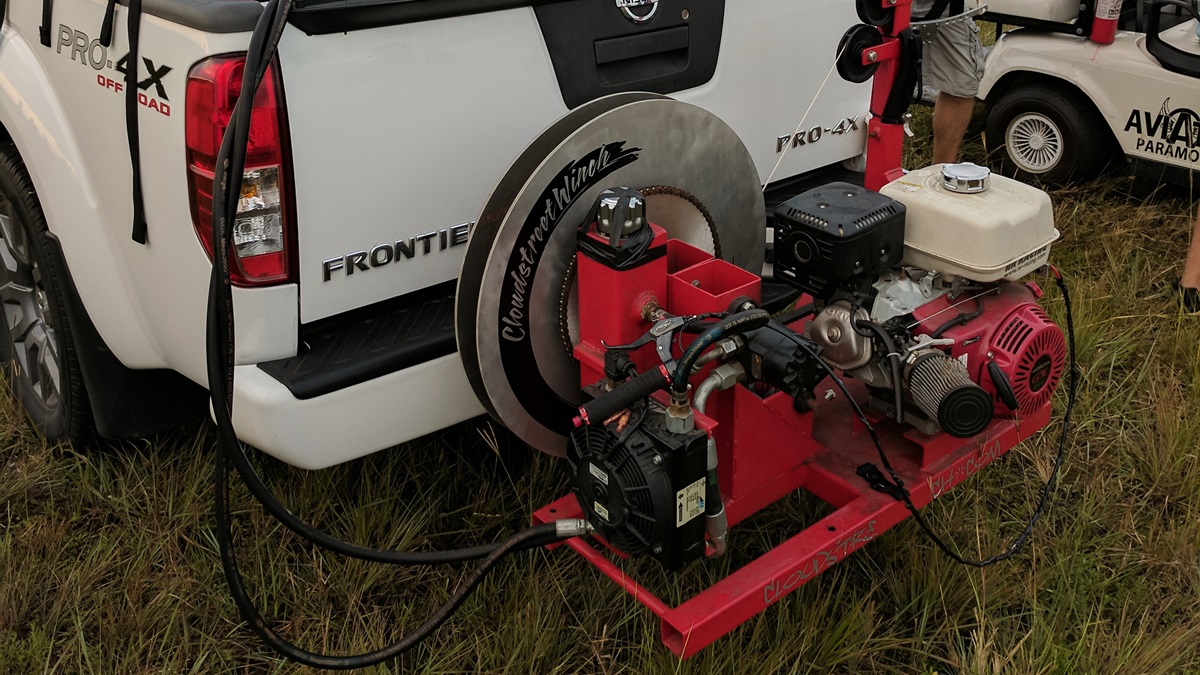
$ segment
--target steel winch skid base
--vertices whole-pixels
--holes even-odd
[[[801,487],[837,509],[677,607],[670,607],[625,572],[615,559],[625,556],[614,548],[606,552],[577,537],[565,543],[661,618],[663,643],[680,657],[688,658],[911,515],[902,501],[875,489],[857,471],[865,464],[880,466],[879,452],[868,430],[838,385],[827,376],[815,390],[818,394],[809,412],[797,412],[793,398],[782,392],[763,398],[740,384],[712,394],[704,414],[695,412],[695,426],[709,433],[717,445],[719,485],[730,528],[729,547],[737,547],[736,525]],[[667,239],[660,229],[654,244],[667,246],[665,255],[632,270],[616,271],[578,256],[581,319],[579,344],[573,350],[580,363],[580,384],[589,385],[603,379],[604,347],[646,330],[649,325],[639,314],[650,297],[675,314],[698,314],[723,310],[736,295],[758,300],[760,278],[680,241]],[[1023,416],[997,418],[979,435],[964,440],[942,433],[930,436],[915,428],[900,425],[868,406],[869,393],[861,382],[845,378],[844,385],[861,407],[916,507],[920,509],[1049,424],[1051,403]],[[573,493],[535,512],[534,525],[587,516]],[[630,353],[640,371],[658,366],[654,344]],[[660,391],[652,397],[665,407],[668,394]],[[693,384],[707,375],[713,363],[692,378]],[[788,325],[801,334],[805,318]]]
[[[735,526],[764,507],[800,487],[835,507],[836,511],[805,528],[786,541],[680,605],[672,608],[633,579],[607,554],[579,537],[566,543],[660,618],[662,641],[677,656],[688,658],[911,515],[903,503],[870,487],[855,471],[863,463],[879,464],[878,453],[866,429],[840,393],[834,400],[820,402],[809,416],[816,433],[817,452],[757,492],[736,500],[725,500],[731,530],[729,546],[737,546]],[[913,429],[905,429],[867,411],[892,464],[909,489],[914,505],[920,509],[1046,426],[1052,417],[1050,404],[1022,419],[996,420],[981,436],[965,441],[946,436],[931,437]],[[568,495],[535,512],[534,524],[586,517],[574,495]],[[767,398],[764,409],[782,408],[789,415],[792,401],[781,394],[776,406]],[[847,385],[866,409],[863,392],[848,381]]]

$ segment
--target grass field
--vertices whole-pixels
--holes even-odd
[[[1184,314],[1167,288],[1178,275],[1195,209],[1193,197],[1113,177],[1053,193],[1062,240],[1052,258],[1071,279],[1083,376],[1077,416],[1058,493],[1020,557],[980,572],[944,559],[910,521],[890,531],[688,662],[680,662],[658,643],[658,626],[651,614],[573,555],[537,551],[507,561],[441,632],[382,672],[659,672],[1130,673],[1200,673],[1200,316]],[[108,448],[49,447],[28,429],[7,393],[0,397],[0,672],[117,673],[297,672],[276,658],[240,623],[220,571],[212,528],[212,432],[202,423],[158,439]],[[563,464],[527,452],[480,420],[337,469],[309,474],[260,457],[260,468],[285,502],[314,523],[359,542],[406,549],[494,541],[525,526],[530,511],[567,491]],[[404,632],[453,591],[462,569],[394,569],[326,555],[304,545],[262,513],[239,483],[234,499],[241,561],[260,608],[292,639],[310,648],[347,652],[376,647]],[[969,556],[997,552],[1019,530],[1048,472],[1058,433],[1057,424],[927,508],[930,520]],[[821,506],[799,496],[782,501],[731,534],[732,555],[718,566],[694,565],[675,577],[650,564],[630,564],[655,590],[674,602],[805,526]],[[1046,301],[1053,318],[1063,320],[1061,297],[1051,289]],[[929,133],[926,115],[914,124],[918,140]],[[913,149],[913,166],[929,151],[923,142]]]

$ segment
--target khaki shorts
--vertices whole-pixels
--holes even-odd
[[[977,24],[969,19],[938,25],[931,41],[924,44],[922,73],[925,87],[930,87],[951,95],[963,98],[974,98],[978,93],[984,65],[984,57]]]

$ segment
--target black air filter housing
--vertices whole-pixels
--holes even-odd
[[[992,421],[994,414],[992,396],[971,380],[966,368],[960,361],[936,349],[931,349],[918,353],[908,370],[907,386],[910,399],[930,419],[935,421],[948,434],[957,438],[971,438],[982,432]]]
[[[864,290],[884,271],[899,264],[903,258],[905,206],[889,197],[848,183],[839,182],[829,184],[802,194],[777,207],[774,213],[774,273],[776,278],[790,283],[819,299],[829,299],[838,288]]]

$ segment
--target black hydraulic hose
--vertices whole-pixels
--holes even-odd
[[[214,416],[217,422],[218,444],[227,450],[230,460],[254,496],[270,514],[295,533],[313,544],[337,553],[373,562],[416,565],[453,563],[483,558],[498,547],[492,544],[444,551],[422,552],[394,551],[363,546],[339,539],[304,522],[278,500],[255,472],[234,430],[230,412],[232,399],[234,327],[229,265],[228,223],[236,216],[237,199],[227,199],[227,195],[237,195],[239,190],[233,177],[240,177],[244,166],[246,141],[249,128],[250,102],[270,60],[265,54],[273,51],[279,35],[277,29],[268,40],[268,32],[256,29],[249,48],[243,81],[247,96],[240,97],[221,145],[217,160],[218,176],[214,183],[214,206],[213,211],[214,245],[213,277],[210,281],[208,333],[208,378]],[[282,17],[274,16],[276,22],[284,20],[292,0],[279,0]],[[267,6],[259,22],[271,22],[272,3]]]
[[[737,313],[722,319],[699,335],[688,347],[677,362],[671,385],[672,391],[677,394],[686,394],[692,367],[701,354],[714,344],[725,337],[742,333],[767,326],[771,319],[770,313],[762,309],[752,309],[747,311]]]
[[[535,547],[587,533],[586,520],[552,523],[529,529],[499,544],[436,552],[401,552],[375,549],[345,542],[304,523],[275,499],[253,470],[232,425],[232,408],[235,332],[229,264],[229,223],[236,215],[240,181],[244,167],[252,99],[274,54],[293,0],[269,0],[252,35],[244,70],[243,88],[223,138],[217,159],[213,195],[213,265],[209,290],[207,324],[207,368],[212,407],[218,430],[215,457],[215,506],[218,538],[225,577],[240,612],[256,634],[283,656],[308,666],[332,669],[361,668],[389,660],[418,644],[445,622],[502,558],[518,550]],[[305,539],[332,551],[370,561],[400,564],[437,564],[484,558],[453,596],[417,629],[384,648],[361,655],[330,656],[303,650],[280,637],[262,618],[245,590],[234,553],[228,506],[227,463],[231,460],[255,497],[279,521]]]
[[[448,620],[473,591],[477,589],[483,579],[504,557],[534,543],[558,539],[556,523],[549,523],[524,530],[498,546],[474,569],[445,603],[431,614],[419,627],[386,647],[367,653],[348,656],[333,656],[310,651],[293,644],[283,637],[261,616],[245,588],[236,559],[229,515],[227,473],[224,453],[218,451],[215,476],[217,499],[215,510],[217,525],[217,536],[223,568],[234,600],[251,630],[276,651],[287,658],[309,667],[336,670],[344,670],[368,667],[395,658],[423,641]]]
[[[901,355],[892,337],[883,327],[876,323],[868,320],[857,320],[854,325],[857,331],[867,330],[879,338],[887,351],[887,356],[890,366],[893,383],[893,394],[894,418],[897,423],[904,424],[903,407],[903,392]]]

